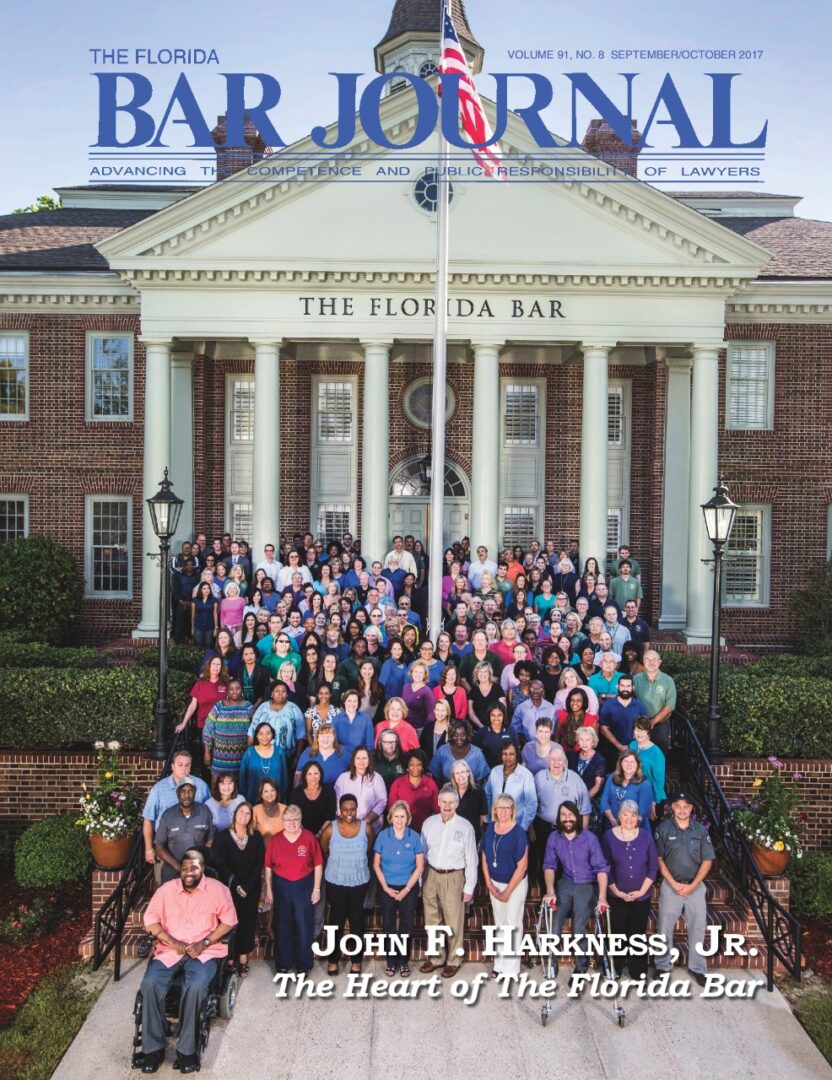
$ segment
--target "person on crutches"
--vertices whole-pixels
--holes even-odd
[[[607,910],[607,886],[609,867],[595,834],[584,828],[581,815],[575,803],[567,800],[559,807],[555,828],[548,839],[543,864],[546,891],[545,901],[557,909],[556,932],[559,937],[567,919],[571,917],[573,936],[584,935],[595,910],[602,914]],[[574,975],[587,972],[589,959],[585,950],[575,956]],[[564,870],[555,888],[555,873],[559,866]]]

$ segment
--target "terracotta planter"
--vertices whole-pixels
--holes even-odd
[[[99,868],[110,870],[122,869],[128,862],[137,834],[132,834],[118,839],[110,840],[98,835],[90,834],[89,839],[93,859]]]
[[[781,852],[752,843],[752,855],[759,871],[763,875],[769,877],[778,876],[784,873],[790,859],[790,853],[786,850]]]

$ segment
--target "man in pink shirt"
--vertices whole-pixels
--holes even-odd
[[[183,971],[176,1067],[183,1073],[197,1072],[200,1065],[197,1049],[197,1029],[198,1017],[219,962],[227,956],[227,946],[220,941],[238,922],[230,891],[217,880],[204,877],[204,856],[195,848],[186,852],[181,863],[179,877],[160,886],[151,899],[144,916],[145,927],[156,942],[155,955],[146,969],[141,988],[143,999],[142,1026],[142,1072],[155,1073],[164,1060],[166,1041],[165,999],[170,984],[179,970]]]

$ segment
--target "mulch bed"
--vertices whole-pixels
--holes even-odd
[[[56,973],[61,968],[79,959],[78,949],[80,942],[89,929],[91,899],[89,882],[74,884],[52,889],[22,890],[9,875],[0,882],[0,919],[18,905],[42,897],[65,905],[67,913],[65,919],[50,932],[21,946],[13,946],[0,942],[0,1027],[7,1026],[43,976]]]
[[[802,946],[805,957],[806,965],[816,973],[828,979],[832,979],[832,915],[817,919],[803,917],[801,921],[803,927]]]

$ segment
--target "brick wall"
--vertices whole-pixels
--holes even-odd
[[[20,832],[31,823],[54,814],[78,810],[78,802],[83,782],[92,787],[98,780],[97,756],[93,753],[61,753],[1,752],[0,757],[0,829]],[[120,758],[125,778],[147,791],[159,777],[162,763],[140,753],[122,753]]]
[[[806,843],[809,848],[832,851],[832,760],[791,760],[786,762],[782,774],[787,785],[796,788],[800,795],[800,812],[807,816],[804,822]],[[731,799],[754,794],[753,781],[758,778],[763,779],[775,770],[765,758],[731,758],[715,767],[715,774],[727,797]],[[794,772],[801,774],[802,780],[793,780]]]

